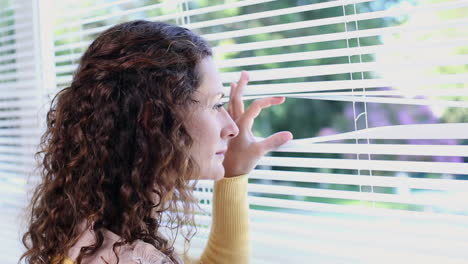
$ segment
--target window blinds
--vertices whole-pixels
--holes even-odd
[[[54,1],[54,70],[48,72],[49,84],[56,78],[57,90],[47,91],[51,95],[69,85],[80,56],[98,34],[114,24],[134,19],[145,19],[180,24],[201,34],[213,45],[227,95],[230,83],[238,80],[240,70],[249,70],[251,80],[244,96],[248,106],[252,99],[273,96],[288,96],[284,106],[275,106],[263,112],[253,129],[259,140],[280,129],[292,131],[296,139],[260,160],[259,166],[250,174],[249,195],[253,252],[252,263],[396,263],[463,263],[467,257],[468,235],[468,188],[467,139],[468,131],[467,48],[468,0],[417,1],[347,0],[323,1],[302,0],[178,1],[89,1],[83,3],[68,1]],[[198,231],[192,242],[191,252],[195,255],[203,250],[209,232],[212,182],[200,181],[196,193],[206,213],[197,215]],[[10,145],[2,142],[2,179],[20,179],[29,170],[15,164],[20,160],[12,155],[23,150],[23,145]],[[27,89],[9,95],[7,86],[19,86],[19,80],[11,83],[1,83],[1,97],[11,101],[32,95]],[[25,127],[10,128],[11,120],[2,118],[2,133],[29,135]],[[1,38],[15,38],[5,34],[14,24],[0,24]],[[34,114],[34,108],[7,112],[9,117],[18,114]],[[28,32],[14,31],[16,39],[28,38]],[[0,78],[7,79],[11,73],[1,70]],[[35,107],[35,103],[22,102],[17,105]],[[14,61],[23,65],[32,60]],[[19,17],[29,17],[17,11]],[[12,172],[20,177],[8,177]]]
[[[20,241],[24,221],[22,209],[26,206],[26,201],[30,196],[28,192],[37,182],[37,178],[33,174],[33,168],[35,164],[34,155],[39,139],[42,120],[43,89],[54,77],[44,58],[47,48],[45,39],[47,32],[40,33],[40,26],[44,25],[39,19],[39,8],[33,1],[19,0],[0,1],[0,190],[1,194],[0,203],[0,208],[2,215],[0,222],[0,235],[2,239],[0,243],[0,257],[3,263],[16,263],[23,252],[23,247]],[[51,47],[52,43],[47,46]]]
[[[464,249],[468,244],[467,211],[466,199],[468,195],[467,135],[466,42],[468,1],[330,1],[326,2],[302,1],[294,6],[281,5],[278,1],[250,9],[235,16],[211,20],[193,17],[187,27],[202,31],[215,47],[226,86],[238,78],[238,70],[248,68],[251,78],[244,100],[280,95],[295,103],[306,100],[309,105],[319,101],[338,102],[344,109],[333,128],[312,131],[303,138],[294,140],[260,161],[260,166],[250,176],[249,186],[255,263],[311,263],[379,263],[384,262],[463,263],[467,256]],[[303,115],[312,119],[326,113],[311,112]],[[288,108],[287,117],[292,119],[300,113]],[[217,21],[224,21],[219,28],[209,27]],[[460,117],[450,119],[452,112]],[[209,199],[202,191],[200,196]],[[204,186],[210,190],[208,181]]]

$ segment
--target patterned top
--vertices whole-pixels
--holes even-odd
[[[170,258],[150,244],[140,240],[137,240],[131,244],[126,244],[116,248],[116,252],[119,258],[119,263],[126,264],[173,264]],[[82,263],[94,263],[99,264],[112,263],[116,263],[117,259],[112,248],[114,243],[119,241],[120,237],[107,229],[103,231],[104,240],[100,249],[92,256],[83,259]],[[91,229],[87,229],[81,236],[76,244],[68,251],[68,257],[63,264],[75,264],[72,260],[78,257],[81,247],[93,244],[94,242],[94,233]],[[175,255],[179,262],[183,263],[181,256]],[[82,226],[85,225],[83,221]]]

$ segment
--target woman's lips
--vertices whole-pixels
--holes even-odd
[[[217,155],[224,155],[225,154],[227,150],[224,150],[216,152]]]

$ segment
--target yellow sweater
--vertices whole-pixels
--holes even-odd
[[[247,264],[250,260],[251,246],[250,246],[248,206],[247,197],[247,191],[248,175],[241,175],[235,177],[222,179],[214,183],[213,206],[213,222],[208,242],[201,256],[196,259],[191,258],[185,255],[182,257],[185,264],[210,264],[214,263],[231,264]],[[154,264],[166,263],[156,256],[161,253],[156,249],[148,244],[142,242],[143,246],[131,247],[130,254],[134,254],[132,258],[122,258],[119,264],[133,264],[139,262],[133,261],[127,261],[124,259],[136,259],[140,259],[141,263]],[[71,258],[66,258],[61,264],[76,264]],[[151,250],[151,254],[147,253]]]

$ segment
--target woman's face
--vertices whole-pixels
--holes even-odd
[[[200,103],[195,105],[192,112],[187,121],[187,128],[194,141],[191,151],[192,156],[200,167],[200,179],[209,179],[218,180],[223,178],[225,173],[223,165],[224,155],[219,153],[227,150],[229,140],[237,136],[239,132],[237,125],[232,119],[224,107],[220,106],[223,95],[221,77],[211,57],[207,57],[198,65],[201,76],[201,84],[194,96]]]

